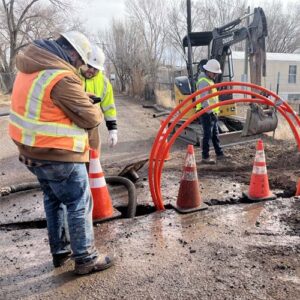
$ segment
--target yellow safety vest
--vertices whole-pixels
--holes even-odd
[[[215,84],[212,80],[204,76],[201,76],[198,80],[196,84],[197,87],[201,82],[201,81],[205,81],[207,84],[211,86]],[[211,105],[219,102],[219,97],[217,96],[213,96],[215,97],[212,97],[207,100],[210,106]],[[196,105],[196,111],[199,111],[202,107],[202,103],[200,103]],[[219,108],[220,107],[212,109],[212,110],[214,113],[219,114]],[[212,88],[210,91],[211,94],[217,92],[217,90],[216,88]],[[201,94],[197,96],[197,101],[201,96]]]
[[[105,120],[108,121],[116,121],[117,117],[117,115],[114,98],[112,85],[111,84],[104,74],[100,71],[99,71],[97,75],[90,79],[83,79],[85,91],[91,93],[95,94],[96,96],[101,98],[100,106],[103,112]]]

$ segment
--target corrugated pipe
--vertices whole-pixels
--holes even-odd
[[[119,184],[123,185],[127,188],[128,194],[128,204],[126,217],[128,218],[132,218],[135,217],[136,214],[137,200],[136,188],[133,182],[130,180],[124,177],[118,176],[107,176],[105,178],[108,184]]]

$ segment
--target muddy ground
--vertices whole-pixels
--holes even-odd
[[[73,264],[69,261],[64,268],[54,269],[51,264],[42,206],[42,196],[39,191],[0,197],[0,266],[1,270],[0,287],[0,299],[213,299],[300,299],[300,199],[294,196],[299,175],[300,158],[294,141],[265,137],[264,142],[270,186],[273,192],[279,197],[275,200],[249,204],[243,201],[242,193],[248,189],[255,153],[255,143],[227,148],[226,152],[232,155],[231,159],[213,166],[200,165],[200,149],[195,150],[202,200],[210,206],[207,210],[186,215],[179,215],[168,205],[176,201],[186,145],[178,140],[170,152],[172,159],[165,164],[161,188],[167,210],[161,213],[155,211],[150,195],[147,178],[147,165],[139,171],[140,180],[136,184],[138,195],[138,215],[134,220],[121,219],[96,225],[95,234],[97,247],[115,252],[117,259],[116,266],[104,272],[78,278],[72,274]],[[117,175],[127,163],[147,157],[159,125],[159,120],[152,117],[154,110],[142,108],[140,101],[118,96],[117,101],[119,116],[119,144],[113,151],[108,148],[106,142],[107,135],[105,127],[101,128],[103,139],[101,162],[107,175]],[[0,161],[0,187],[16,183],[33,181],[34,177],[18,162],[16,149],[7,136],[7,118],[0,118],[0,139],[2,146]],[[126,204],[126,192],[123,188],[111,187],[111,193],[114,204],[123,208]],[[25,201],[29,207],[23,207]]]

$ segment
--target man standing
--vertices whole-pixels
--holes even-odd
[[[88,94],[92,94],[96,96],[97,100],[94,101],[100,101],[99,103],[105,119],[107,128],[109,133],[108,143],[111,148],[117,144],[117,116],[113,91],[112,85],[103,73],[104,69],[104,65],[105,57],[103,51],[98,47],[95,44],[92,48],[92,52],[88,61],[87,67],[85,66],[81,68],[81,73],[84,82],[85,90]]]
[[[57,40],[37,40],[16,57],[18,72],[13,88],[9,128],[9,134],[18,147],[20,154],[19,158],[38,179],[44,194],[44,205],[46,216],[50,248],[54,266],[59,267],[69,258],[72,250],[72,257],[75,261],[75,273],[84,274],[105,269],[113,265],[113,259],[107,255],[100,255],[94,245],[94,236],[92,218],[92,201],[87,172],[85,164],[89,159],[89,135],[98,136],[98,126],[103,118],[100,109],[92,104],[82,87],[82,83],[77,70],[80,66],[86,63],[91,51],[90,43],[84,35],[76,31],[71,31],[62,34]],[[67,217],[67,226],[65,226],[63,203],[66,207]],[[68,240],[68,230],[70,237],[70,246]]]
[[[225,156],[221,147],[218,135],[218,120],[219,108],[214,108],[201,116],[200,121],[202,124],[203,130],[202,153],[202,163],[211,164],[215,164],[214,160],[210,158],[209,153],[209,143],[211,139],[216,153],[217,159],[221,159],[225,157]],[[218,74],[222,73],[219,62],[215,59],[211,59],[206,62],[203,66],[204,72],[200,74],[200,76],[196,84],[198,90],[205,88],[205,87],[214,85],[214,81]],[[219,102],[218,96],[214,96],[196,106],[196,112],[211,105]],[[203,97],[209,94],[217,92],[217,89],[213,88],[205,93],[200,94],[197,98]]]

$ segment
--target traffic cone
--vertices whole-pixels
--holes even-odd
[[[185,159],[185,163],[179,189],[177,200],[175,207],[176,210],[182,213],[186,213],[193,212],[199,210],[207,209],[209,207],[202,202],[199,187],[195,158],[194,153],[194,149],[193,145],[188,145],[186,157]]]
[[[300,196],[300,180],[299,178],[298,182],[295,196]]]
[[[157,147],[160,147],[160,145],[162,142],[162,140],[166,133],[167,129],[168,128],[164,128],[164,129],[158,143]],[[164,160],[166,160],[164,161],[170,160],[170,155],[169,151],[168,151]],[[166,139],[163,146],[162,153],[166,147],[167,147],[168,143],[167,139]],[[157,152],[156,151],[154,158],[155,160],[157,156]],[[161,125],[162,127],[162,125],[164,121],[161,121],[160,127]]]
[[[265,157],[263,143],[264,142],[260,139],[257,143],[256,149],[256,153],[254,161],[253,169],[251,177],[249,189],[248,193],[243,193],[248,199],[257,201],[262,200],[269,200],[277,198],[274,194],[272,194],[269,188],[269,182],[267,172]]]
[[[89,180],[91,191],[93,198],[93,221],[96,222],[114,218],[120,215],[117,211],[113,208],[111,199],[106,183],[103,171],[100,163],[98,151],[94,149],[90,149],[89,175]]]

